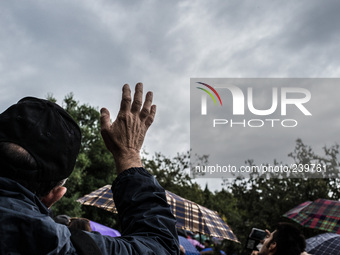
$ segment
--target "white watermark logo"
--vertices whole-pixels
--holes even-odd
[[[238,120],[219,118],[213,119],[213,127],[220,125],[251,127],[262,127],[268,125],[272,127],[278,124],[283,127],[295,127],[298,125],[298,121],[294,119],[286,119],[268,118],[275,113],[281,116],[287,116],[287,106],[291,106],[288,110],[293,111],[299,110],[304,116],[311,116],[312,114],[307,108],[305,104],[311,100],[311,93],[308,89],[297,87],[283,87],[279,88],[275,87],[271,88],[271,98],[264,98],[272,103],[267,109],[259,109],[254,106],[254,95],[252,87],[248,87],[245,94],[242,89],[234,85],[216,86],[212,86],[208,84],[200,82],[196,82],[206,87],[196,87],[203,91],[201,97],[201,115],[208,115],[207,102],[209,95],[214,102],[216,107],[219,106],[215,97],[217,97],[220,103],[220,107],[226,107],[222,105],[225,96],[231,93],[232,99],[232,112],[233,116],[240,116],[245,115],[246,109],[250,113],[257,116],[266,116],[266,119],[255,118],[257,119],[248,119]]]

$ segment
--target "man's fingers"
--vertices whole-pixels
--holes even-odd
[[[152,92],[148,92],[146,95],[145,101],[142,109],[140,113],[140,118],[142,121],[149,116],[153,98],[153,94]]]
[[[101,114],[100,117],[101,130],[104,131],[102,130],[107,130],[109,129],[111,125],[110,118],[110,113],[106,108],[102,108],[100,111]]]
[[[123,86],[122,93],[122,99],[121,104],[120,111],[129,111],[131,106],[131,92],[130,88],[128,84],[126,84]]]
[[[156,105],[152,105],[150,110],[150,114],[148,116],[145,121],[145,124],[147,128],[153,123],[156,112]]]
[[[137,83],[135,89],[134,99],[131,108],[131,112],[133,113],[138,113],[142,105],[143,89],[143,84],[141,83]]]

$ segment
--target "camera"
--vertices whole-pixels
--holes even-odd
[[[265,238],[267,234],[265,230],[260,229],[256,228],[252,228],[251,232],[249,236],[249,238],[250,238],[260,241],[264,240],[264,238]]]
[[[246,248],[250,250],[257,250],[257,246],[260,242],[261,241],[265,238],[267,234],[265,230],[260,229],[256,228],[252,228],[251,232],[247,240],[246,244]]]

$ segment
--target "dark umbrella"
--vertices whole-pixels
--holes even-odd
[[[294,208],[285,213],[283,216],[291,219],[305,227],[313,228],[336,233],[340,234],[340,202],[338,201],[322,199],[318,199],[313,202],[309,201],[305,202]]]
[[[306,239],[306,251],[311,254],[316,255],[340,255],[340,235],[333,233],[326,233],[318,235],[317,236]]]
[[[169,191],[166,191],[167,200],[177,221],[177,227],[191,231],[222,238],[237,242],[239,242],[237,238],[229,227],[216,212],[213,211],[189,200],[183,198]],[[77,200],[79,202],[85,205],[89,205],[98,207],[114,213],[118,213],[114,203],[110,184],[92,192]]]

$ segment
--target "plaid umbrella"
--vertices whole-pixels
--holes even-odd
[[[324,233],[319,235],[306,239],[306,251],[314,255],[340,255],[340,235],[333,233]]]
[[[284,214],[283,216],[291,219],[295,221],[301,225],[305,227],[313,228],[323,230],[340,234],[340,201],[329,200],[323,199],[318,199],[313,202],[309,201],[303,203],[292,209]]]
[[[222,238],[237,242],[239,241],[230,228],[222,219],[218,214],[218,213],[206,208],[191,201],[183,198],[167,190],[166,193],[167,201],[171,207],[173,213],[177,220],[176,226],[179,228],[208,235]],[[89,205],[98,207],[114,213],[118,213],[114,203],[110,184],[92,192],[77,200],[79,202],[85,205]]]

